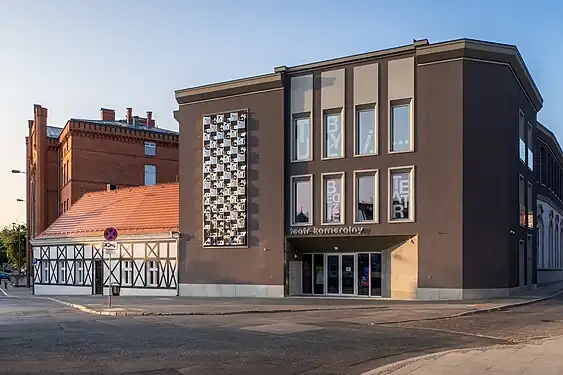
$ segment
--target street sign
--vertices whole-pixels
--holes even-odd
[[[34,265],[35,265],[40,261],[36,258],[33,258],[32,263]]]
[[[102,247],[106,254],[110,255],[114,255],[117,251],[117,242],[115,241],[104,241]]]
[[[114,241],[117,239],[118,235],[117,229],[112,227],[109,227],[104,230],[104,237],[106,241]]]

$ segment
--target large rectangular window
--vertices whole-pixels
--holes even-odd
[[[300,115],[293,118],[292,137],[292,161],[307,161],[312,160],[312,134],[309,116]]]
[[[375,106],[362,109],[358,109],[356,113],[355,142],[355,156],[373,155],[377,153],[377,122]]]
[[[313,209],[312,184],[312,175],[308,175],[304,176],[291,176],[291,225],[312,225],[313,221],[313,215],[312,217]]]
[[[525,182],[524,177],[520,175],[519,178],[519,222],[521,226],[525,226],[526,224],[526,216],[525,195]]]
[[[527,222],[529,230],[534,228],[534,219],[533,202],[533,198],[532,183],[528,182],[527,199]]]
[[[405,152],[414,150],[412,138],[413,132],[411,118],[411,105],[410,100],[406,102],[403,101],[392,103],[390,117],[390,137],[389,148],[390,152]]]
[[[534,167],[533,139],[533,130],[532,125],[529,121],[527,124],[527,150],[528,158],[527,160],[528,168],[533,171]]]
[[[156,166],[154,165],[145,165],[144,168],[144,184],[147,185],[155,185],[157,181],[157,175]]]
[[[374,223],[378,222],[379,216],[378,201],[379,203],[378,190],[378,173],[375,169],[370,171],[355,171],[355,189],[354,202],[355,206],[354,211],[354,222],[359,223]]]
[[[158,286],[159,282],[159,262],[155,261],[152,260],[147,262],[147,286]]]
[[[344,173],[339,173],[337,174],[322,174],[322,197],[323,195],[322,203],[322,224],[344,224],[344,202],[343,198],[344,190]]]
[[[156,156],[156,143],[154,142],[144,142],[144,154],[148,156]]]
[[[341,112],[327,113],[324,115],[323,130],[323,158],[327,159],[330,158],[339,158],[344,156],[344,150],[343,133],[341,117]]]
[[[125,260],[123,263],[123,277],[122,281],[124,285],[128,285],[128,286],[132,285],[133,281],[133,267],[132,265],[133,261],[131,260]]]
[[[414,167],[400,167],[398,168],[391,168],[389,171],[390,198],[389,203],[389,222],[409,222],[414,221]]]
[[[526,136],[525,119],[524,114],[520,109],[519,112],[518,123],[519,131],[519,157],[521,161],[525,163],[526,153],[526,149],[525,140]]]

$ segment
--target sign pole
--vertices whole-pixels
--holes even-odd
[[[109,252],[109,283],[108,288],[109,294],[108,292],[109,297],[108,304],[108,308],[111,308],[112,300],[111,301],[112,294],[111,285],[112,277],[111,258],[111,252]]]

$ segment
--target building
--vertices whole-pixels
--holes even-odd
[[[537,127],[536,163],[537,179],[537,223],[537,271],[538,283],[551,283],[563,280],[563,152],[554,134],[538,122]],[[528,220],[532,221],[534,217],[530,216]]]
[[[268,296],[305,295],[366,296],[406,299],[467,299],[509,295],[513,290],[538,284],[535,218],[538,187],[536,175],[535,138],[543,136],[536,117],[544,102],[516,46],[465,39],[436,43],[416,39],[410,45],[291,67],[279,66],[270,74],[176,91],[179,107],[175,114],[182,133],[180,152],[180,231],[184,237],[179,276],[179,294],[197,296]]]
[[[84,193],[105,190],[108,183],[118,188],[148,184],[176,182],[178,174],[178,132],[157,128],[151,112],[146,112],[146,118],[134,116],[131,108],[127,108],[125,120],[116,120],[115,110],[102,108],[100,112],[100,118],[96,120],[70,118],[62,128],[48,125],[48,110],[40,105],[34,105],[34,119],[29,121],[29,135],[26,139],[27,161],[27,215],[28,239],[40,234],[62,214],[68,210]]]
[[[43,232],[31,241],[33,256],[35,260],[34,271],[34,294],[39,295],[83,295],[108,294],[110,285],[121,285],[121,295],[164,296],[177,296],[177,264],[178,200],[178,184],[172,183],[87,193],[83,196]],[[102,249],[104,229],[114,227],[118,230],[117,244],[117,254],[111,257]]]

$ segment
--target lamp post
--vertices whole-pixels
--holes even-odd
[[[27,284],[28,288],[31,287],[31,273],[32,271],[30,255],[31,257],[31,251],[27,251],[29,252],[26,252],[26,258],[27,278]],[[20,238],[20,229],[18,229],[18,246],[20,246],[21,239]],[[26,200],[17,197],[16,201],[26,203]]]
[[[34,203],[34,195],[31,195],[31,201],[30,210],[27,211],[28,216],[30,213],[31,217],[28,217],[27,226],[26,250],[27,266],[27,285],[29,289],[31,286],[32,260],[31,260],[33,252],[29,240],[33,237],[34,225],[34,216],[35,212]],[[27,176],[29,174],[24,171],[16,169],[12,169],[11,172],[13,174],[23,174]],[[18,198],[16,202],[22,202],[27,203],[27,201]],[[33,190],[33,180],[30,181],[32,192]],[[34,295],[34,289],[33,292]]]

